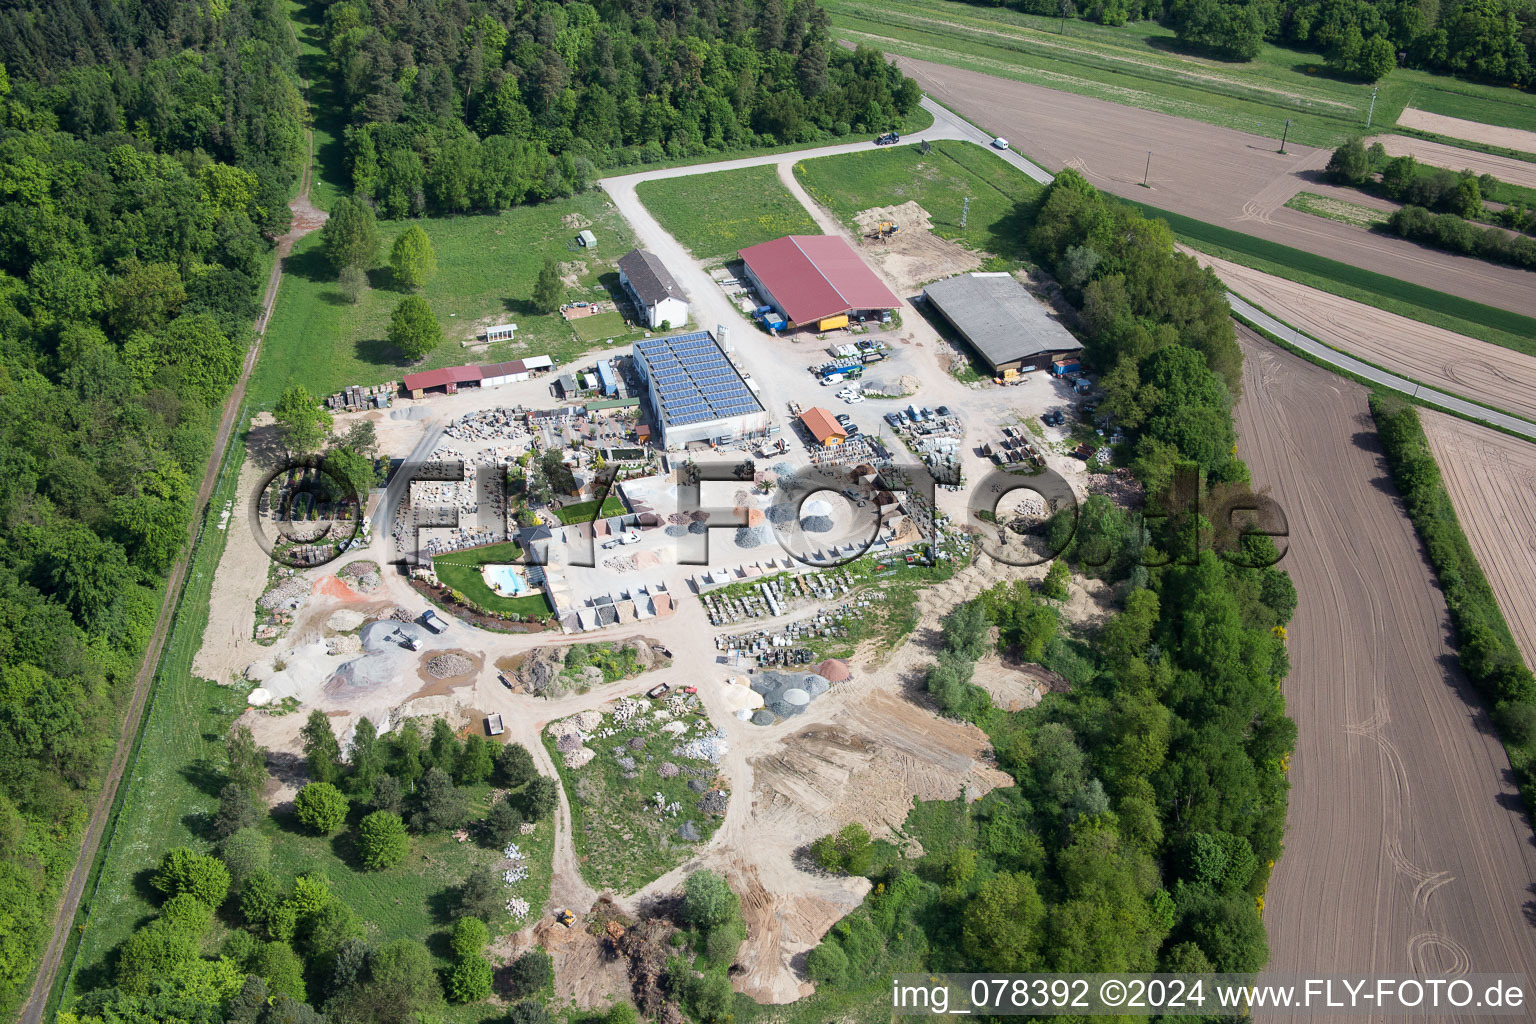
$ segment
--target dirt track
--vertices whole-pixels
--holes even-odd
[[[1295,581],[1301,603],[1289,634],[1292,670],[1284,689],[1300,735],[1292,765],[1286,848],[1272,879],[1265,913],[1273,972],[1449,974],[1510,971],[1536,978],[1536,947],[1531,882],[1536,876],[1536,850],[1507,762],[1480,702],[1454,663],[1445,606],[1390,482],[1361,389],[1245,333],[1244,395],[1238,411],[1241,446],[1257,487],[1268,487],[1289,516],[1290,552],[1282,563]]]
[[[1529,315],[1536,315],[1536,274],[1439,252],[1282,206],[1297,191],[1311,188],[1328,159],[1328,151],[1291,144],[1283,157],[1272,139],[924,61],[895,56],[896,63],[930,95],[989,130],[1005,135],[1019,150],[1051,171],[1072,165],[1098,187],[1122,196],[1441,291]],[[1141,188],[1149,147],[1152,151],[1148,188]]]
[[[1236,264],[1192,252],[1201,263],[1212,267],[1230,289],[1298,330],[1334,348],[1430,386],[1493,406],[1523,418],[1536,420],[1536,358],[1327,293]]]
[[[1536,577],[1536,445],[1444,414],[1420,410],[1422,422],[1463,529],[1487,577],[1527,665],[1536,664],[1536,595],[1531,586]]]

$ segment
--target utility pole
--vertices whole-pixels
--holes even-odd
[[[1144,181],[1141,183],[1143,187],[1149,188],[1148,181],[1150,166],[1151,151],[1147,151],[1147,156],[1146,167],[1144,171]]]
[[[1369,129],[1371,125],[1373,117],[1375,104],[1379,87],[1373,87],[1366,125],[1366,128]]]
[[[1279,151],[1281,155],[1285,155],[1286,152],[1285,147],[1288,134],[1288,130],[1291,123],[1291,119],[1285,119],[1281,146]]]
[[[965,197],[963,201],[961,224],[962,229],[965,229],[967,225],[969,205],[971,201],[971,197]]]

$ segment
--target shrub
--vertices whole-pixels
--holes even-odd
[[[409,838],[404,823],[398,814],[387,811],[375,811],[363,819],[359,826],[358,837],[359,856],[365,868],[372,870],[382,870],[393,866],[401,861],[409,850]]]
[[[230,886],[230,875],[223,863],[213,856],[199,854],[185,847],[179,847],[165,852],[151,884],[162,893],[173,896],[189,893],[211,907],[216,908],[224,902]]]
[[[689,875],[684,884],[682,915],[685,922],[698,929],[706,931],[739,917],[740,909],[739,897],[730,889],[724,878],[710,870],[698,870]]]
[[[449,970],[447,984],[447,992],[450,999],[458,1004],[482,1001],[490,995],[492,984],[492,967],[484,956],[477,953],[457,960]]]
[[[460,959],[481,954],[490,940],[487,924],[476,916],[460,917],[454,924],[450,940],[450,948],[454,958]]]
[[[833,941],[824,941],[807,953],[805,964],[807,973],[811,979],[819,983],[837,984],[843,981],[848,969],[848,960],[840,945]]]
[[[526,951],[513,962],[508,971],[508,978],[517,997],[526,998],[536,994],[552,981],[553,975],[551,960],[548,954],[540,949],[534,948]]]
[[[303,973],[303,962],[288,942],[272,941],[261,946],[257,951],[251,968],[253,973],[264,979],[271,992],[285,994],[302,1003],[307,997]]]
[[[349,808],[347,798],[330,782],[310,782],[299,791],[294,800],[296,814],[300,822],[313,831],[322,835],[332,835],[343,827]]]
[[[271,840],[257,828],[244,828],[225,838],[220,847],[220,856],[230,876],[232,888],[237,891],[243,887],[245,880],[256,872],[266,870],[270,862]]]

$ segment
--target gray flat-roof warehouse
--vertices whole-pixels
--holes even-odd
[[[645,384],[649,406],[655,416],[663,445],[671,450],[694,442],[730,441],[767,432],[769,423],[766,410],[714,338],[708,331],[642,340],[633,346],[634,365]]]
[[[926,286],[923,294],[934,309],[941,313],[997,374],[1048,368],[1054,356],[1080,351],[1081,343],[1010,274],[977,272],[951,278]]]

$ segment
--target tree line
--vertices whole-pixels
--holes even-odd
[[[153,626],[164,580],[191,523],[193,498],[209,457],[219,407],[238,375],[273,239],[289,227],[288,193],[303,156],[302,112],[288,27],[276,0],[234,0],[219,4],[121,4],[92,0],[19,0],[0,11],[0,457],[0,900],[0,1014],[12,1011],[29,976],[76,849],[88,804],[116,738],[119,713]]]
[[[1399,236],[1461,254],[1529,269],[1536,268],[1536,239],[1520,232],[1530,232],[1536,220],[1522,201],[1490,213],[1483,198],[1499,189],[1500,183],[1494,176],[1465,170],[1458,172],[1419,164],[1412,155],[1389,157],[1379,141],[1367,149],[1360,138],[1352,138],[1335,149],[1325,171],[1337,183],[1379,192],[1387,197],[1407,204],[1390,215],[1383,228]],[[1493,221],[1500,226],[1480,226],[1472,221]]]
[[[198,1024],[411,1024],[454,1003],[479,1002],[491,994],[494,970],[484,953],[505,915],[504,881],[489,867],[476,868],[446,898],[455,916],[448,938],[450,966],[443,970],[420,939],[369,940],[363,919],[318,870],[287,877],[273,870],[273,830],[263,797],[269,779],[265,755],[246,726],[236,726],[225,739],[225,780],[212,823],[213,853],[182,847],[165,850],[149,882],[163,899],[156,913],[117,949],[110,986],[87,993],[60,1017],[61,1024],[102,1024],[129,1019]],[[517,744],[496,745],[474,733],[462,741],[443,718],[426,728],[412,718],[382,737],[367,718],[359,719],[345,755],[325,713],[316,710],[301,729],[308,781],[294,798],[294,815],[302,829],[319,836],[347,835],[354,871],[386,872],[406,859],[414,837],[472,827],[482,843],[498,850],[520,837],[523,824],[549,818],[558,796],[555,782],[539,774],[527,749]],[[533,949],[507,969],[507,988],[524,999],[539,995],[552,977],[547,954]],[[484,816],[472,822],[467,789],[491,781],[506,791]],[[547,1024],[542,1004],[533,1001],[522,1013],[522,1024]]]
[[[1325,64],[1337,74],[1370,82],[1381,78],[1400,65],[1525,86],[1536,80],[1536,32],[1536,5],[1530,0],[1457,0],[1448,4],[1432,0],[1085,0],[1079,3],[1044,0],[970,0],[989,6],[1007,6],[1038,15],[1080,14],[1109,26],[1142,19],[1159,20],[1173,29],[1179,41],[1191,49],[1234,61],[1252,61],[1266,41],[1322,54]]]
[[[346,112],[345,146],[353,191],[389,218],[505,207],[579,192],[598,169],[748,147],[799,144],[896,127],[917,108],[920,91],[874,49],[843,50],[831,41],[826,13],[812,0],[721,0],[660,4],[650,0],[607,0],[597,3],[403,5],[380,0],[340,0],[325,11],[324,44],[336,92]]]

